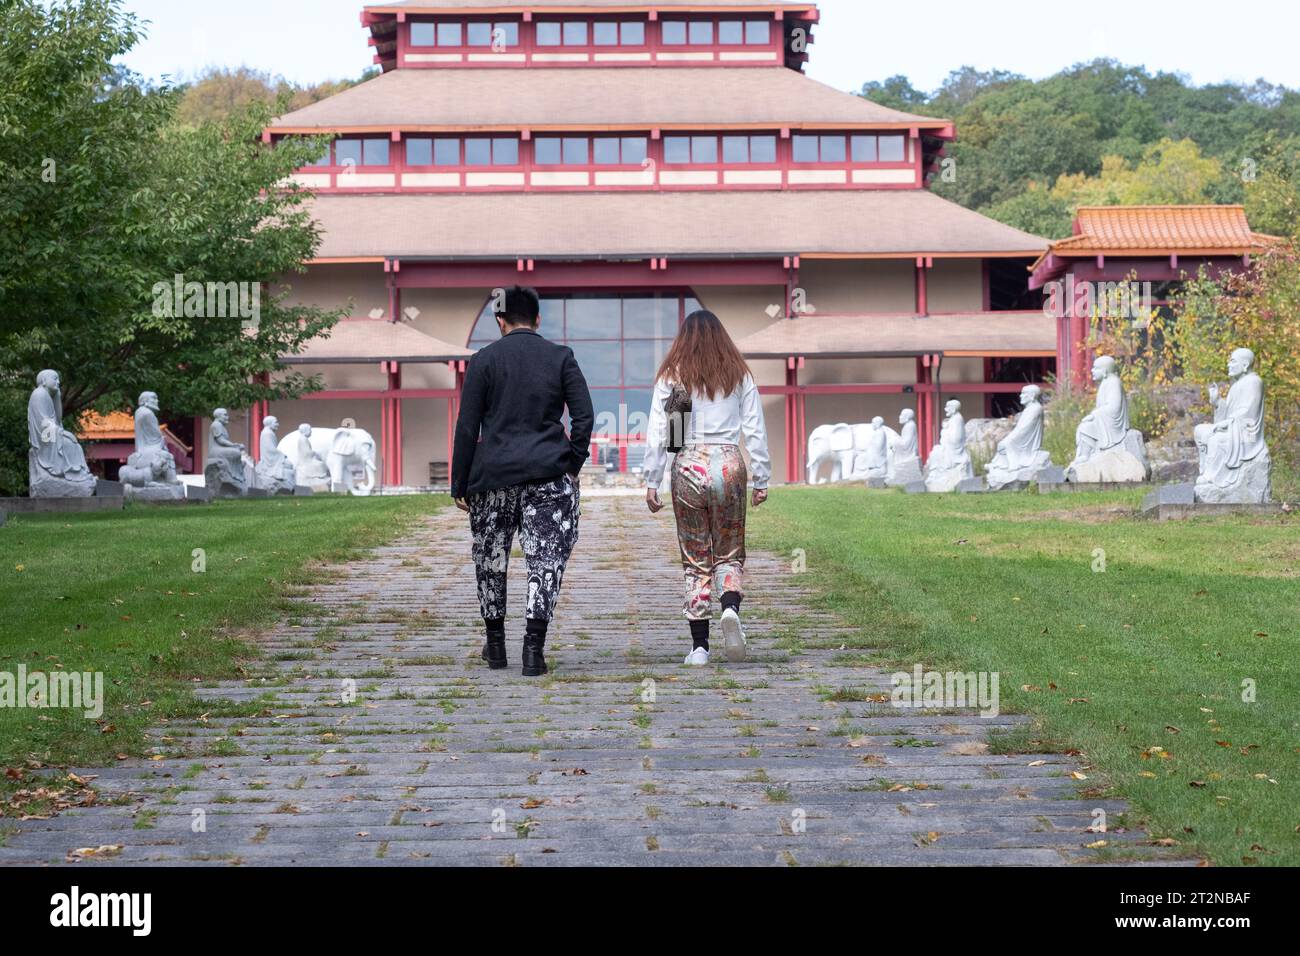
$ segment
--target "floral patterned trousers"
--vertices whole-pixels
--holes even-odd
[[[580,510],[580,495],[577,483],[568,475],[556,480],[517,486],[471,496],[469,504],[475,566],[482,617],[487,621],[505,618],[507,610],[507,573],[515,533],[519,534],[528,572],[527,619],[550,622],[553,618],[565,569],[578,538]]]
[[[685,614],[690,621],[710,619],[713,594],[720,596],[729,592],[743,594],[742,581],[746,556],[745,543],[747,470],[739,447],[734,445],[690,445],[677,455],[672,470],[672,496],[686,585]]]

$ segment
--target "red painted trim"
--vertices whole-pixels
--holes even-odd
[[[736,260],[675,260],[671,269],[652,268],[651,263],[667,263],[663,258],[649,256],[639,263],[598,261],[554,262],[531,260],[533,267],[527,283],[540,290],[585,288],[594,290],[619,287],[653,289],[732,285],[784,286],[788,277],[779,259]],[[399,288],[492,288],[512,285],[520,281],[518,262],[490,262],[474,261],[422,262],[409,260],[395,282]]]

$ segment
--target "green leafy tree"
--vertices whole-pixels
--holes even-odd
[[[308,86],[293,85],[284,79],[244,67],[227,69],[213,67],[183,86],[177,114],[178,121],[192,126],[207,122],[221,122],[257,103],[271,107],[282,106],[288,110],[296,110],[344,91],[378,75],[378,68],[369,69],[357,80],[328,81]]]
[[[110,63],[140,38],[137,25],[116,0],[62,0],[47,6],[34,0],[0,0],[6,19],[0,57],[0,166],[0,416],[0,482],[7,493],[20,491],[26,480],[26,430],[7,427],[22,414],[38,370],[49,367],[63,372],[65,424],[72,428],[80,412],[132,407],[141,390],[158,391],[168,414],[204,415],[220,404],[240,408],[259,400],[296,397],[320,383],[287,369],[280,361],[336,322],[341,315],[287,303],[275,283],[313,257],[320,240],[302,191],[281,187],[289,173],[307,162],[320,144],[306,139],[268,148],[259,137],[274,111],[256,102],[222,122],[192,126],[174,123],[175,91],[145,88]],[[235,290],[244,314],[217,315],[206,296],[194,315],[159,296],[176,278]]]

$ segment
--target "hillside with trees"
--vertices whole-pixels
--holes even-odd
[[[1095,60],[1038,81],[1004,71],[982,72],[967,66],[952,72],[940,88],[930,93],[919,91],[903,75],[864,84],[860,94],[878,103],[911,112],[955,120],[959,140],[948,149],[955,162],[948,177],[935,177],[935,192],[1006,223],[1054,239],[1067,235],[1075,208],[1087,204],[1243,203],[1257,231],[1288,236],[1295,234],[1300,204],[1296,173],[1300,171],[1300,91],[1266,83],[1195,86],[1178,74],[1158,73],[1108,60]]]

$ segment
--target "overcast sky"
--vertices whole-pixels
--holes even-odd
[[[905,73],[920,90],[937,88],[949,71],[963,65],[1007,69],[1040,79],[1076,62],[1107,56],[1151,69],[1186,73],[1198,84],[1258,79],[1300,88],[1300,59],[1295,49],[1300,7],[1296,0],[1256,0],[1231,6],[1216,0],[1094,0],[1081,4],[1062,4],[1044,0],[946,0],[889,4],[868,0],[821,0],[822,22],[817,28],[809,75],[844,90],[858,90],[865,81]],[[355,76],[372,63],[359,18],[361,0],[127,0],[126,7],[151,23],[149,37],[126,58],[127,66],[153,79],[194,75],[208,65],[253,67],[302,83]]]

